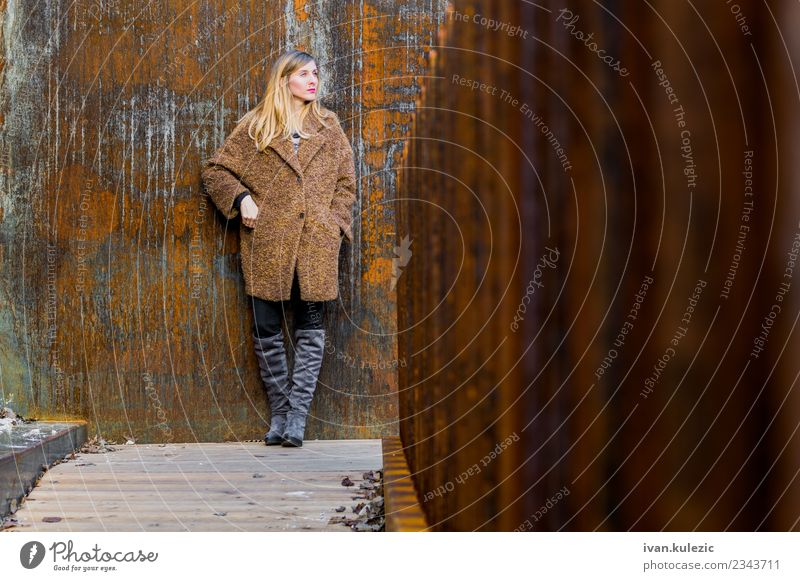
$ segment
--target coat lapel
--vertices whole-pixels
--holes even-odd
[[[324,126],[314,117],[310,115],[306,117],[304,124],[304,130],[310,134],[309,138],[300,140],[297,155],[294,151],[294,146],[290,138],[286,138],[282,137],[273,139],[269,146],[275,150],[281,157],[297,174],[301,176],[311,160],[322,146],[326,140],[324,133],[320,131]]]

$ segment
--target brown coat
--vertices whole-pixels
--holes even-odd
[[[301,139],[297,155],[290,138],[275,138],[264,152],[258,152],[247,131],[247,121],[238,124],[217,151],[203,164],[202,177],[206,190],[219,210],[230,220],[239,214],[232,206],[238,194],[247,188],[259,209],[255,227],[251,229],[239,223],[241,260],[246,294],[273,301],[289,299],[296,267],[301,299],[308,301],[324,301],[336,299],[338,295],[338,256],[343,236],[352,242],[352,209],[356,196],[356,183],[352,148],[335,114],[325,120],[326,127],[310,115],[305,119],[304,130],[310,134],[309,139]]]

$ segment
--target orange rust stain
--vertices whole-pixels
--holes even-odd
[[[381,286],[390,284],[392,269],[392,260],[388,258],[378,256],[373,259],[368,267],[362,274],[362,282],[372,286]],[[387,285],[386,291],[389,290]]]
[[[368,3],[363,3],[363,18],[361,22],[362,46],[367,47],[379,47],[384,45],[388,26],[388,18],[381,18],[381,15],[375,7]],[[391,78],[394,74],[387,74],[384,60],[393,55],[402,55],[404,51],[389,51],[376,50],[372,51],[365,51],[362,56],[363,60],[363,80]],[[373,106],[379,107],[386,104],[383,83],[367,82],[361,86],[363,104],[367,111]]]
[[[295,16],[298,21],[306,21],[309,15],[309,9],[307,4],[307,0],[294,0],[294,10]]]
[[[76,164],[64,167],[63,171],[51,174],[50,179],[44,188],[47,211],[55,215],[55,237],[62,242],[71,242],[79,240],[87,242],[99,242],[106,239],[108,235],[119,227],[120,214],[115,210],[116,194],[108,189],[109,184],[103,182],[94,174],[88,171],[84,166]],[[40,225],[41,235],[46,238],[51,234],[45,221],[36,221]]]
[[[200,214],[198,197],[188,198],[190,199],[177,200],[174,204],[171,218],[174,238],[182,238],[187,232],[194,233],[198,230],[199,224],[195,223],[204,217]],[[207,208],[206,213],[211,212]]]
[[[109,28],[120,32],[112,34],[67,35],[61,53],[78,57],[82,65],[78,69],[83,85],[97,90],[98,82],[127,84],[118,106],[124,106],[133,91],[146,91],[156,87],[166,87],[180,95],[192,95],[209,70],[200,57],[209,53],[208,45],[216,47],[210,52],[218,58],[211,60],[212,65],[224,71],[229,66],[239,68],[235,61],[243,49],[240,8],[236,5],[221,8],[203,19],[204,7],[199,4],[184,11],[182,6],[177,8],[172,18],[165,22],[141,18],[131,25],[126,11],[112,11],[103,17]],[[223,57],[231,62],[218,60]]]
[[[386,142],[405,137],[389,130],[392,122],[403,122],[403,114],[387,111],[388,99],[385,82],[368,82],[373,79],[386,79],[396,76],[396,72],[405,70],[407,63],[403,60],[408,54],[404,51],[385,51],[378,50],[362,52],[361,97],[362,107],[367,114],[362,117],[362,129],[361,138],[365,146],[362,161],[373,175],[368,188],[364,187],[363,191],[369,191],[369,198],[362,201],[364,207],[380,208],[386,198],[385,181],[386,177],[381,170],[386,166],[387,156]],[[387,226],[382,212],[375,212],[361,217],[363,248],[372,250],[362,252],[362,277],[374,283],[385,281],[391,272],[391,264],[386,257],[388,246],[383,242],[387,236]],[[377,7],[365,2],[361,7],[363,15],[352,14],[352,20],[361,28],[362,46],[381,46],[385,38],[393,32],[392,28],[400,25],[391,19],[383,18]],[[385,294],[391,294],[387,285]]]

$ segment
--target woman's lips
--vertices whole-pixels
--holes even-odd
[[[316,89],[312,89],[314,88],[307,90],[307,92],[311,93],[315,93],[316,91]]]

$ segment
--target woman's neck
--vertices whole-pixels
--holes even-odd
[[[305,101],[297,99],[298,98],[293,98],[292,101],[293,112],[298,115],[300,111],[305,103]]]

